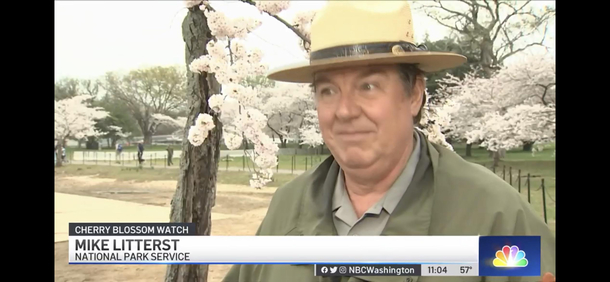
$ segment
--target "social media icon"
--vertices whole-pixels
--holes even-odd
[[[334,267],[330,267],[330,271],[331,273],[335,273],[337,271],[337,267],[336,266]]]
[[[321,268],[321,272],[323,273],[327,273],[328,272],[328,268],[324,266]]]
[[[347,273],[347,268],[345,266],[341,266],[339,269],[339,271],[342,275],[343,274]]]

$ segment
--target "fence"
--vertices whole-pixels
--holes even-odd
[[[276,173],[299,174],[321,163],[328,156],[322,155],[278,155],[278,162],[275,169]],[[233,156],[227,155],[222,157],[219,164],[219,169],[224,168],[225,171],[234,170],[248,171],[256,166],[248,156]]]
[[[74,152],[69,155],[69,162],[76,164],[98,164],[114,166],[151,166],[149,167],[159,166],[168,167],[167,152],[161,151],[145,152],[142,158],[146,161],[142,164],[138,161],[137,152],[123,152],[119,155],[113,152],[83,151],[81,152]],[[325,159],[328,155],[296,155],[280,154],[278,157],[278,163],[275,169],[276,173],[295,174],[299,174],[317,165]],[[219,161],[219,169],[227,171],[250,171],[255,165],[249,156],[243,156],[243,151],[238,152],[230,151],[221,151],[221,157]],[[172,161],[175,166],[180,162],[180,156],[179,152],[174,152]]]
[[[539,191],[541,196],[543,211],[543,216],[545,223],[548,223],[547,214],[547,196],[551,201],[555,201],[547,191],[544,178],[540,178],[540,185],[536,189],[532,189],[532,179],[537,177],[530,174],[531,173],[524,174],[520,169],[514,170],[509,166],[507,170],[506,164],[502,166],[502,171],[496,171],[496,167],[492,165],[491,169],[496,175],[501,176],[503,180],[508,182],[511,186],[515,187],[521,195],[522,190],[527,190],[527,197],[528,203],[532,204],[532,191],[536,192]],[[513,172],[513,171],[517,172],[515,178]]]

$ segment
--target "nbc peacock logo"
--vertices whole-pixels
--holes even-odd
[[[528,261],[525,257],[525,252],[521,250],[516,246],[514,245],[510,247],[506,244],[501,250],[497,251],[495,257],[496,257],[493,261],[493,265],[496,267],[525,267],[528,265]]]

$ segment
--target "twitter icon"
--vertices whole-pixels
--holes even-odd
[[[337,267],[336,266],[334,267],[330,267],[330,271],[331,273],[335,273],[337,271]]]

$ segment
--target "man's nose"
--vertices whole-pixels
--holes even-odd
[[[340,96],[337,107],[336,112],[336,117],[341,120],[347,120],[355,118],[361,114],[361,109],[360,105],[356,101],[355,97],[348,92],[346,94],[345,92],[340,94]]]

